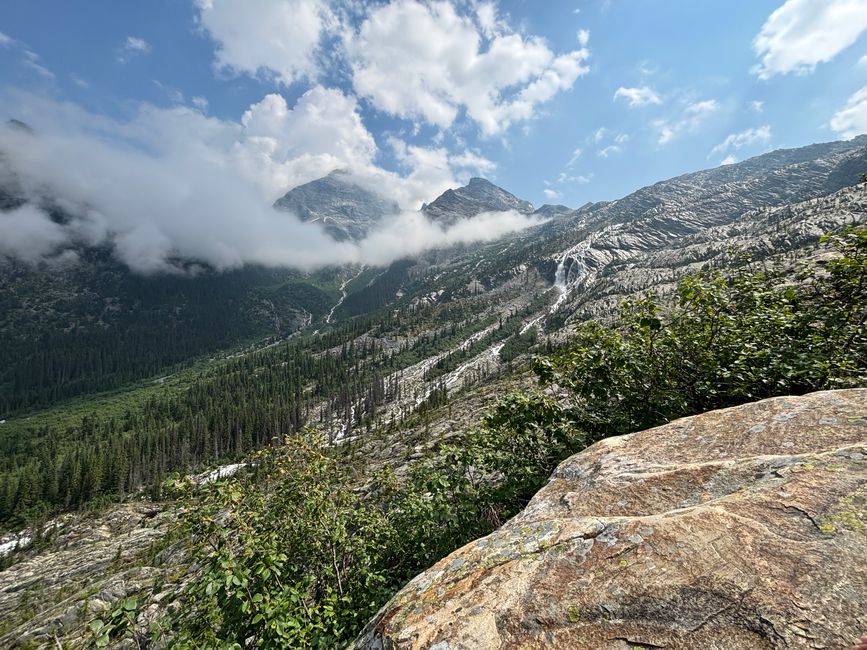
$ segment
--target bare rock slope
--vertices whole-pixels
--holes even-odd
[[[771,399],[687,418],[635,434],[605,440],[564,461],[524,511],[498,531],[459,550],[414,579],[372,621],[355,645],[357,649],[429,648],[439,650],[514,648],[843,648],[867,627],[867,388]]]

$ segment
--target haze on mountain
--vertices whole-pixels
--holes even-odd
[[[863,632],[867,584],[867,419],[867,90],[863,80],[867,3],[863,0],[760,0],[733,6],[720,0],[671,0],[526,3],[520,0],[153,0],[143,4],[13,0],[0,5],[0,453],[0,648],[141,647],[384,648],[845,647]]]
[[[208,265],[220,271],[251,263],[309,270],[336,264],[382,264],[432,248],[494,239],[537,223],[539,219],[512,210],[492,217],[492,211],[510,210],[508,203],[479,201],[465,220],[439,224],[414,211],[400,210],[393,200],[360,185],[341,170],[290,191],[271,208],[238,173],[221,165],[195,163],[170,151],[158,162],[141,151],[111,145],[85,132],[84,125],[67,123],[62,134],[50,125],[25,131],[11,124],[0,127],[0,151],[4,152],[3,175],[20,205],[0,220],[0,252],[23,261],[58,260],[67,263],[75,260],[75,247],[108,244],[120,261],[136,272],[179,272],[178,260]],[[59,209],[66,216],[61,220],[51,217]]]

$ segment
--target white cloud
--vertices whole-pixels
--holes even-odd
[[[558,191],[548,188],[543,189],[544,196],[548,199],[553,200],[559,199],[563,197],[562,193]]]
[[[715,100],[705,100],[688,104],[684,112],[689,115],[706,115],[716,111],[719,106]]]
[[[583,48],[588,46],[590,34],[589,30],[583,29],[577,33],[577,38],[579,45]]]
[[[614,133],[609,129],[605,127],[600,127],[591,135],[587,139],[587,143],[592,143],[601,147],[597,149],[597,156],[607,158],[622,151],[621,145],[629,141],[630,137],[627,133]],[[602,146],[605,142],[609,142],[606,146]]]
[[[723,165],[728,165],[737,163],[738,161],[737,157],[731,154],[727,156],[720,162],[721,167]]]
[[[764,102],[756,100],[750,102],[750,108],[756,113],[762,114],[764,107]]]
[[[356,92],[369,100],[377,109],[402,118],[425,121],[442,128],[450,127],[462,110],[487,135],[499,134],[513,124],[533,118],[538,107],[574,84],[577,78],[588,71],[585,62],[590,53],[584,48],[556,56],[541,38],[524,36],[515,32],[498,31],[489,37],[479,30],[472,17],[458,12],[450,2],[423,3],[416,0],[400,0],[373,8],[357,30],[345,30],[344,42],[352,69],[353,84]]]
[[[463,153],[449,156],[449,164],[454,168],[470,170],[476,173],[484,175],[492,173],[496,168],[496,164],[492,161],[474,152],[468,151],[464,151]]]
[[[858,65],[863,66],[867,66],[867,55],[863,55],[858,61]]]
[[[497,16],[497,9],[493,2],[482,2],[476,9],[476,15],[478,23],[483,33],[487,36],[492,36],[498,31],[503,30],[503,25]]]
[[[817,64],[830,61],[838,54],[853,44],[867,28],[867,3],[862,0],[788,0],[771,14],[754,40],[753,48],[761,60],[752,71],[764,80],[778,74],[797,73],[801,74],[813,71]]]
[[[157,80],[153,80],[153,84],[162,91],[171,102],[175,104],[183,104],[185,100],[183,93],[177,89],[166,85]]]
[[[578,146],[573,152],[572,156],[568,162],[566,167],[572,167],[577,161],[582,154],[582,149]]]
[[[233,157],[247,178],[256,183],[265,195],[274,200],[291,187],[323,176],[338,167],[360,172],[372,167],[377,148],[373,137],[362,123],[355,98],[345,95],[339,90],[315,86],[300,97],[292,108],[280,94],[269,94],[242,114],[240,134],[230,149]]]
[[[0,212],[0,254],[17,259],[25,261],[48,256],[55,252],[68,238],[62,226],[52,221],[48,215],[37,207],[30,205],[26,205],[8,212]]]
[[[199,23],[217,44],[215,63],[217,68],[239,74],[260,75],[274,79],[287,85],[301,78],[316,76],[317,66],[315,55],[323,33],[330,25],[332,18],[326,2],[319,0],[195,0]]]
[[[112,245],[116,256],[134,270],[144,272],[177,270],[171,260],[177,257],[203,261],[221,270],[252,262],[308,269],[347,262],[381,263],[435,246],[492,239],[537,222],[520,215],[484,216],[445,230],[411,212],[400,215],[359,243],[335,243],[316,224],[306,224],[271,208],[272,201],[288,189],[339,168],[348,170],[357,182],[410,206],[457,185],[453,171],[493,170],[493,164],[474,150],[451,155],[444,148],[432,149],[391,142],[408,172],[403,176],[375,166],[376,144],[359,119],[355,99],[337,91],[314,86],[290,108],[280,95],[269,95],[247,109],[240,123],[213,118],[185,105],[162,109],[144,104],[129,122],[92,114],[72,104],[21,93],[0,94],[0,108],[5,114],[26,115],[37,135],[0,125],[0,146],[27,194],[34,198],[47,194],[57,199],[73,218],[65,225],[54,224],[35,208],[4,216],[0,228],[0,254],[29,258],[57,257],[77,241]]]
[[[831,128],[841,137],[848,139],[867,132],[867,86],[864,86],[850,97],[844,107],[834,114],[830,123]]]
[[[23,54],[24,56],[23,65],[45,79],[50,80],[55,80],[55,74],[42,64],[40,55],[24,47]]]
[[[491,241],[510,233],[543,223],[543,220],[511,211],[492,213],[482,213],[470,219],[459,221],[447,229],[426,219],[420,212],[406,212],[383,224],[359,243],[355,248],[353,261],[376,265],[382,265],[409,255],[415,255],[430,249],[481,241]]]
[[[576,184],[580,185],[587,184],[592,180],[593,174],[585,175],[569,175],[565,172],[561,172],[557,180],[558,183],[563,184]]]
[[[118,50],[117,60],[121,63],[126,63],[134,57],[138,55],[142,55],[150,53],[151,47],[149,43],[141,38],[128,35],[123,44]]]
[[[731,150],[736,150],[759,143],[766,143],[770,141],[771,135],[771,128],[768,124],[760,127],[747,129],[741,132],[728,135],[721,143],[717,145],[711,150],[710,155],[721,153]]]
[[[659,131],[658,144],[664,145],[684,133],[695,132],[705,121],[708,117],[719,109],[718,103],[714,100],[704,100],[688,104],[677,118],[670,120],[657,120],[654,124]]]
[[[5,47],[13,45],[14,41],[11,37],[4,33],[0,31],[0,47]]]
[[[200,96],[195,96],[191,98],[191,103],[197,108],[202,111],[206,111],[209,105],[207,98]]]
[[[615,92],[614,97],[615,100],[621,97],[625,99],[629,102],[630,107],[639,107],[651,104],[661,104],[661,99],[657,93],[651,88],[646,86],[631,88],[621,87]]]

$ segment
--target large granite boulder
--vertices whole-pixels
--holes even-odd
[[[410,582],[371,622],[354,646],[358,649],[427,648],[433,650],[529,648],[846,648],[867,627],[867,392],[861,388],[771,399],[687,418],[635,434],[605,440],[564,461],[524,511],[493,534],[465,546]]]

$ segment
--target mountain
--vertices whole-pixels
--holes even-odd
[[[476,177],[471,179],[467,185],[460,188],[447,190],[431,203],[423,205],[421,209],[429,218],[444,225],[451,225],[461,219],[473,217],[484,212],[498,212],[512,210],[524,214],[529,214],[534,211],[533,204],[520,199],[503,189],[484,179]]]
[[[817,245],[822,234],[849,224],[867,225],[867,184],[857,182],[867,168],[867,137],[771,153],[739,163],[661,181],[617,200],[588,204],[576,210],[542,206],[545,222],[490,242],[434,250],[378,268],[333,268],[310,274],[249,268],[222,274],[203,270],[193,277],[133,277],[104,250],[85,250],[77,267],[30,266],[0,260],[0,411],[0,515],[0,527],[23,531],[35,511],[42,517],[95,502],[140,498],[172,473],[187,474],[242,459],[281,435],[311,426],[361,464],[360,478],[389,466],[401,477],[409,459],[421,459],[462,430],[473,427],[499,396],[526,389],[528,361],[567,340],[574,325],[586,319],[610,320],[623,298],[655,292],[665,299],[680,278],[693,271],[741,265],[729,249],[740,248],[760,264],[786,268],[825,252]],[[93,596],[89,586],[57,590],[76,595],[64,601],[38,598],[18,584],[39,584],[40,573],[55,575],[71,555],[53,555],[52,562],[39,562],[45,546],[35,546],[3,561],[22,562],[21,571],[0,571],[0,612],[17,612],[0,634],[2,648],[35,634],[49,645],[74,633],[48,624],[59,606],[69,618]],[[533,207],[480,178],[446,193],[423,210],[447,224],[488,210],[517,209],[529,214]],[[129,578],[127,553],[106,571],[104,557],[115,557],[98,523],[76,522],[90,531],[87,575],[100,574],[126,596],[149,591],[152,574]],[[325,215],[331,204],[309,200],[309,215]],[[126,512],[134,529],[148,526],[142,514]],[[173,503],[146,502],[171,518]],[[354,196],[338,173],[332,182]]]
[[[337,169],[326,176],[294,188],[275,202],[274,206],[279,209],[292,212],[305,222],[320,222],[331,236],[340,241],[350,239],[359,240],[384,217],[398,213],[399,205],[356,183],[349,173]]]
[[[538,208],[531,214],[543,218],[554,218],[574,212],[574,210],[564,205],[558,205],[545,204]]]

